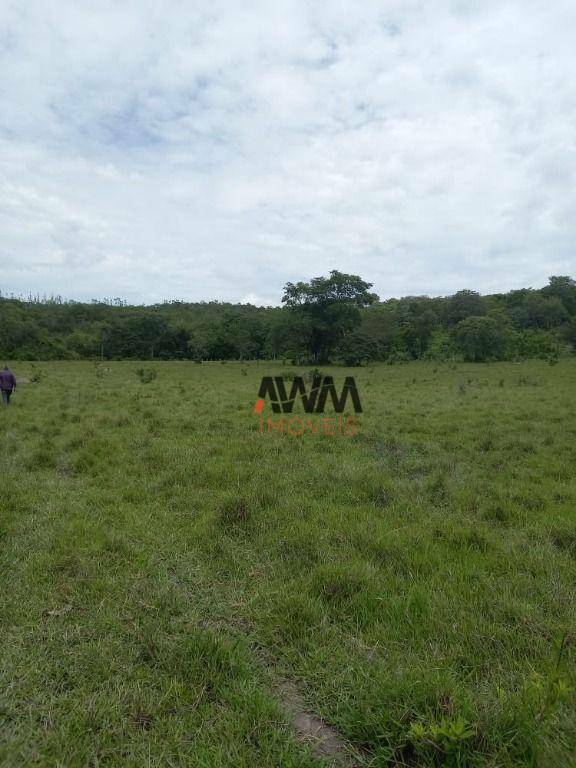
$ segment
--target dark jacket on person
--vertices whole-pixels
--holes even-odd
[[[16,388],[16,379],[13,373],[9,369],[0,370],[0,390],[7,391],[11,391]]]

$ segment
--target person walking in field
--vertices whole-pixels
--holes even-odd
[[[7,406],[10,404],[10,398],[16,388],[16,378],[9,368],[6,365],[3,370],[0,370],[0,389],[3,403]]]

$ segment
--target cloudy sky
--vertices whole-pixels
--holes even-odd
[[[275,0],[90,0],[2,0],[0,7],[0,291],[55,293],[76,299],[119,297],[141,304],[172,298],[279,303],[284,283],[323,274],[334,268],[362,275],[382,297],[416,294],[442,295],[467,286],[485,292],[545,284],[549,274],[576,274],[576,5],[573,0]]]

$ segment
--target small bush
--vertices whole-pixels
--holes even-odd
[[[151,382],[157,378],[157,370],[152,368],[144,368],[142,367],[135,370],[135,374],[142,384],[147,384]]]

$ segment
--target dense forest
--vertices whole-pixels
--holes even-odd
[[[576,281],[566,276],[551,277],[547,286],[484,296],[466,289],[447,297],[412,296],[381,301],[359,277],[333,271],[329,277],[285,286],[283,307],[264,307],[216,302],[186,303],[178,300],[150,306],[130,306],[119,300],[80,302],[52,298],[0,296],[0,357],[7,359],[154,359],[233,360],[284,358],[301,362],[339,362],[355,365],[374,360],[397,363],[418,359],[483,361],[541,357],[553,362],[576,348]]]

